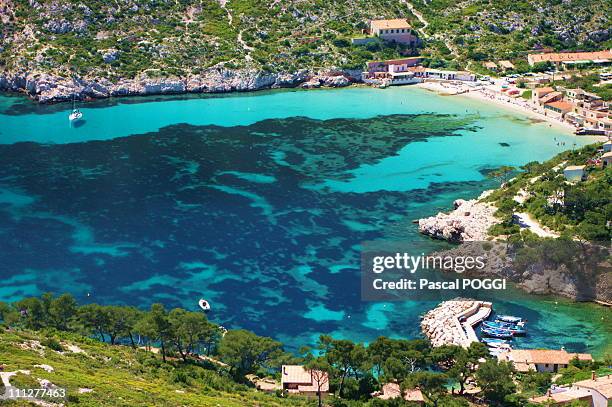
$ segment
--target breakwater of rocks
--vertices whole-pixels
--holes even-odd
[[[490,314],[492,310],[492,304],[487,302],[471,300],[471,299],[456,298],[452,300],[440,303],[437,307],[426,313],[422,320],[421,325],[422,332],[430,341],[433,347],[439,347],[445,345],[455,345],[464,347],[468,347],[473,342],[478,341],[475,333],[473,327],[487,318]]]

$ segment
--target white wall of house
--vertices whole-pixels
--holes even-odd
[[[572,387],[572,389],[574,389],[586,391],[590,394],[591,394],[593,403],[593,407],[607,407],[609,406],[608,401],[602,394],[595,390],[579,386],[573,386]]]

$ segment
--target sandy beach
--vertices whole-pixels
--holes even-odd
[[[559,120],[536,111],[529,101],[520,97],[515,98],[505,95],[493,88],[498,85],[471,87],[466,85],[447,82],[436,82],[430,81],[417,84],[415,86],[435,92],[441,95],[463,97],[476,99],[486,103],[494,103],[503,108],[520,113],[541,122],[546,122],[549,126],[553,126],[573,134],[576,128],[570,124]],[[604,142],[608,138],[604,136],[588,136]]]

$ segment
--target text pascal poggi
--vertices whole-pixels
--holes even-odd
[[[396,253],[392,255],[372,256],[371,261],[371,271],[375,274],[381,274],[387,271],[406,273],[414,274],[419,270],[437,270],[453,271],[460,274],[469,271],[483,270],[486,266],[486,258],[482,256],[471,256],[429,255],[421,254],[416,256],[408,253]],[[443,281],[433,281],[427,278],[400,278],[387,281],[382,278],[374,278],[371,286],[375,290],[436,290],[485,289],[502,290],[506,288],[506,279],[473,278],[471,279],[465,278]]]

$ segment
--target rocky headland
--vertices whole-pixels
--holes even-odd
[[[589,301],[596,300],[612,304],[612,267],[606,259],[606,253],[609,257],[609,248],[569,240],[551,239],[524,245],[515,245],[502,240],[493,240],[488,234],[489,228],[501,221],[493,215],[497,208],[489,203],[480,201],[492,192],[487,190],[477,200],[455,200],[454,209],[448,213],[439,213],[435,216],[419,220],[419,231],[434,238],[461,244],[452,249],[435,254],[443,256],[469,256],[473,257],[480,256],[486,260],[484,269],[464,271],[463,277],[482,277],[505,278],[529,293],[547,295],[557,295],[580,301]]]
[[[453,242],[476,241],[482,241],[487,240],[489,227],[501,222],[494,214],[497,208],[491,204],[480,201],[486,197],[492,191],[485,191],[478,199],[468,200],[459,199],[453,202],[454,210],[448,213],[439,212],[436,216],[420,219],[418,222],[420,232],[435,238],[447,240]]]
[[[124,96],[193,93],[219,93],[261,90],[265,89],[302,87],[307,88],[332,87],[342,87],[361,81],[361,72],[331,69],[317,72],[303,70],[292,73],[272,73],[254,69],[232,70],[221,67],[208,69],[204,73],[183,78],[154,78],[143,75],[133,79],[123,79],[113,82],[107,79],[89,78],[67,78],[46,73],[28,72],[9,73],[9,72],[0,73],[0,91],[7,91],[23,93],[41,103],[48,103],[68,101],[74,98],[82,100]]]

